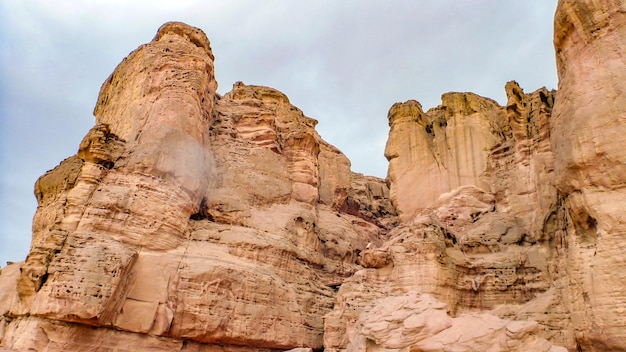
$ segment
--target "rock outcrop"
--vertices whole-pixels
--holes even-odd
[[[624,319],[626,308],[626,259],[624,255],[626,227],[625,207],[626,201],[626,150],[623,145],[626,132],[626,5],[623,1],[560,1],[556,14],[554,38],[559,79],[559,87],[551,125],[553,133],[552,144],[555,157],[556,186],[559,192],[561,225],[557,233],[561,246],[560,266],[565,268],[562,276],[568,288],[565,303],[570,311],[577,341],[581,349],[587,351],[626,350],[626,323]]]
[[[390,163],[388,178],[392,201],[399,213],[401,224],[389,232],[389,240],[375,253],[362,252],[364,268],[344,283],[337,294],[334,309],[326,318],[325,346],[332,351],[366,345],[373,349],[454,350],[518,350],[515,343],[503,347],[454,345],[477,326],[455,333],[456,338],[432,347],[423,347],[418,340],[405,340],[411,334],[404,331],[402,343],[390,345],[385,339],[393,340],[395,319],[380,313],[383,306],[393,304],[414,291],[431,294],[446,303],[454,319],[479,311],[505,319],[530,319],[538,323],[537,334],[570,350],[599,351],[617,351],[625,349],[623,309],[626,296],[623,272],[624,195],[623,188],[626,173],[623,147],[624,106],[624,46],[626,34],[626,8],[619,2],[561,1],[558,6],[555,22],[555,43],[559,73],[559,93],[542,89],[526,95],[514,81],[505,85],[508,101],[505,107],[471,93],[447,93],[442,98],[442,106],[424,112],[416,100],[395,104],[389,111],[390,135],[386,151]],[[539,350],[529,345],[520,350]]]
[[[556,346],[534,334],[539,326],[533,321],[506,321],[489,314],[479,313],[467,313],[452,319],[447,313],[447,306],[430,295],[410,292],[402,296],[382,298],[363,310],[354,329],[350,334],[350,343],[348,347],[350,351],[385,350],[399,350],[410,346],[411,350],[428,351],[522,351],[565,352],[565,348]]]
[[[130,54],[103,84],[95,111],[96,125],[85,137],[77,153],[37,180],[35,191],[39,204],[34,220],[32,249],[25,262],[3,269],[3,286],[16,277],[16,286],[3,292],[1,344],[15,350],[84,350],[88,349],[143,350],[158,347],[169,350],[322,348],[323,316],[332,310],[335,287],[358,269],[357,254],[370,243],[380,244],[387,229],[395,223],[395,211],[388,200],[388,188],[383,180],[351,173],[349,160],[338,150],[321,139],[314,128],[317,121],[305,116],[285,95],[273,89],[237,83],[224,97],[217,95],[209,39],[199,30],[178,22],[162,25],[153,41]]]
[[[128,55],[102,86],[95,110],[96,123],[80,144],[78,152],[41,177],[34,186],[38,207],[34,218],[31,250],[25,262],[9,264],[0,271],[0,349],[15,351],[131,351],[142,350],[243,352],[248,351],[618,351],[626,349],[626,263],[622,252],[625,246],[626,154],[623,144],[626,127],[625,71],[626,6],[619,1],[561,0],[557,9],[554,34],[560,90],[525,93],[516,82],[506,83],[506,105],[471,93],[444,93],[441,105],[425,112],[416,100],[394,104],[389,111],[388,176],[386,180],[354,173],[347,157],[317,134],[314,120],[292,105],[286,95],[272,88],[237,83],[223,96],[217,94],[211,46],[203,31],[175,21],[162,26],[154,39]]]
[[[385,153],[389,161],[389,178],[391,193],[391,199],[398,211],[402,220],[407,221],[414,217],[431,212],[442,195],[465,186],[474,186],[494,196],[494,206],[505,212],[522,217],[535,236],[540,235],[544,215],[556,201],[552,169],[554,161],[550,146],[550,131],[549,120],[556,93],[541,89],[531,94],[525,94],[516,82],[509,82],[506,86],[508,101],[506,107],[499,106],[495,101],[470,93],[447,93],[442,96],[442,105],[425,113],[418,102],[413,100],[394,104],[389,111],[390,134]]]
[[[538,322],[537,334],[558,344],[572,347],[574,339],[567,315],[560,306],[561,292],[552,286],[558,270],[551,265],[556,255],[552,238],[556,225],[557,192],[554,186],[554,160],[550,145],[550,117],[556,92],[542,89],[526,95],[515,82],[509,82],[506,87],[509,102],[504,106],[471,93],[448,93],[443,96],[442,105],[425,113],[416,101],[395,104],[389,111],[390,136],[385,153],[390,160],[389,177],[391,199],[400,214],[401,224],[389,232],[389,239],[374,253],[365,250],[359,254],[364,267],[341,285],[336,298],[333,312],[326,316],[325,346],[331,351],[349,348],[353,336],[358,339],[358,321],[368,306],[413,292],[429,293],[445,303],[453,317],[479,311],[492,314],[490,319],[531,319]],[[421,350],[418,343],[408,343],[403,346]],[[533,350],[523,342],[518,350]],[[377,325],[385,324],[386,318],[380,316]]]

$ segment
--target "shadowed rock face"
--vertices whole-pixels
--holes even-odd
[[[416,100],[394,104],[389,111],[390,132],[385,154],[390,161],[387,181],[351,172],[349,159],[317,135],[314,120],[292,105],[284,94],[272,88],[236,83],[225,96],[217,95],[210,44],[203,31],[175,21],[162,26],[153,40],[132,52],[103,84],[95,110],[96,123],[80,144],[78,152],[41,177],[34,187],[39,206],[34,218],[32,248],[25,262],[8,265],[0,273],[0,350],[90,350],[245,351],[303,349],[338,351],[483,351],[605,351],[625,349],[623,310],[626,305],[623,248],[626,160],[624,149],[624,55],[626,7],[619,1],[560,1],[555,18],[555,44],[559,74],[559,92],[540,89],[526,94],[516,82],[506,83],[507,105],[470,93],[444,93],[441,105],[425,112]]]

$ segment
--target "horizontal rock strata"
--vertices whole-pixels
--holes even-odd
[[[626,188],[624,44],[626,40],[626,8],[621,1],[560,0],[556,13],[554,38],[559,78],[559,91],[542,88],[527,94],[514,80],[505,85],[506,105],[472,93],[444,93],[441,105],[425,112],[416,100],[393,104],[389,111],[389,139],[384,153],[390,163],[386,180],[351,172],[349,159],[315,132],[316,121],[290,103],[286,95],[272,88],[237,83],[223,96],[217,94],[211,46],[202,30],[175,21],[162,26],[153,40],[132,52],[103,84],[94,112],[97,121],[73,155],[39,178],[34,187],[38,203],[30,252],[25,262],[9,264],[0,271],[0,350],[17,351],[295,351],[617,351],[626,350],[626,282],[624,252]]]

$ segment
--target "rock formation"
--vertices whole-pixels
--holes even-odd
[[[240,349],[245,348],[285,349],[303,346],[322,349],[323,316],[332,309],[335,287],[357,270],[356,255],[370,243],[380,244],[386,230],[395,223],[395,212],[388,199],[388,188],[383,180],[350,172],[350,161],[338,150],[321,139],[314,129],[316,122],[291,104],[285,95],[273,89],[238,83],[223,97],[217,95],[213,71],[213,56],[206,36],[199,30],[177,22],[162,25],[153,41],[132,52],[103,84],[95,111],[96,124],[83,140],[77,153],[40,178],[34,188],[39,204],[33,225],[33,240],[30,254],[18,270],[13,266],[2,270],[3,286],[17,277],[15,289],[6,288],[2,302],[1,344],[15,350],[83,350],[92,345],[102,349],[139,350],[161,345],[164,350]]]
[[[567,269],[562,273],[567,295],[564,303],[571,315],[577,341],[583,350],[602,351],[626,349],[626,258],[624,254],[626,227],[625,207],[626,201],[626,150],[623,145],[626,132],[626,3],[619,1],[572,1],[560,1],[556,14],[554,38],[559,78],[559,87],[551,123],[553,134],[551,141],[555,157],[556,186],[559,192],[561,225],[556,235],[560,242],[560,266]]]
[[[350,342],[348,349],[352,351],[383,350],[398,350],[408,346],[412,349],[422,351],[501,351],[509,350],[563,352],[565,348],[553,346],[550,342],[533,334],[537,329],[537,323],[533,321],[506,321],[489,314],[479,313],[467,313],[454,318],[448,317],[446,304],[440,302],[429,295],[415,292],[410,292],[402,296],[388,297],[375,301],[360,314],[355,329],[349,336]]]
[[[506,85],[508,104],[503,107],[488,99],[469,93],[448,93],[443,96],[442,105],[425,113],[416,101],[395,104],[389,111],[390,137],[386,150],[389,166],[390,197],[400,216],[402,223],[390,231],[388,240],[379,248],[360,252],[363,268],[345,281],[338,291],[333,312],[326,316],[325,347],[331,350],[349,348],[351,341],[361,338],[359,323],[368,309],[383,309],[375,304],[394,305],[394,297],[402,301],[409,292],[428,293],[443,301],[452,315],[468,319],[470,312],[490,311],[489,322],[497,317],[518,320],[532,319],[538,323],[537,334],[560,345],[573,346],[574,338],[567,315],[560,305],[561,292],[552,285],[558,270],[552,264],[555,254],[552,236],[556,223],[557,192],[554,186],[554,158],[549,144],[550,128],[549,124],[555,93],[542,89],[526,95],[514,81]],[[488,350],[491,346],[466,343],[446,346],[453,350]],[[372,314],[367,319],[374,325],[388,324],[390,320],[383,314]],[[501,345],[520,345],[519,350],[534,350],[525,343],[509,341]],[[434,350],[415,342],[404,345],[419,350]],[[369,342],[383,348],[389,344]],[[371,341],[379,340],[365,334]]]
[[[618,1],[560,0],[556,14],[554,35],[560,90],[525,93],[516,82],[506,83],[507,105],[470,93],[444,93],[441,105],[425,112],[416,100],[394,104],[388,114],[390,130],[385,154],[389,161],[388,180],[353,173],[348,158],[316,134],[315,123],[276,89],[237,83],[223,97],[216,93],[211,46],[203,31],[178,22],[163,24],[153,41],[138,48],[124,60],[102,86],[95,110],[96,123],[80,144],[78,152],[41,177],[34,186],[38,207],[34,218],[31,250],[25,262],[7,265],[0,273],[0,350],[19,351],[117,350],[218,351],[326,350],[331,351],[613,351],[626,350],[626,278],[624,205],[626,201],[625,83],[626,6]]]

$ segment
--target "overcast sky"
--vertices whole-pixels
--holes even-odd
[[[351,161],[353,171],[385,178],[387,166],[383,153],[388,133],[387,112],[393,103],[413,99],[420,101],[425,109],[439,105],[441,93],[452,91],[471,91],[505,104],[504,84],[510,80],[517,80],[527,93],[542,87],[556,89],[556,73],[552,42],[552,22],[557,0],[396,0],[235,1],[153,0],[137,1],[115,0],[1,0],[0,5],[0,242],[0,266],[26,258],[31,237],[31,223],[36,207],[33,186],[38,177],[67,157],[76,153],[80,141],[95,122],[92,113],[100,86],[120,61],[138,46],[151,40],[161,24],[175,19],[203,29],[211,41],[220,94],[228,92],[235,81],[272,87],[284,92],[306,115],[319,120],[317,129],[323,138],[343,151]]]

